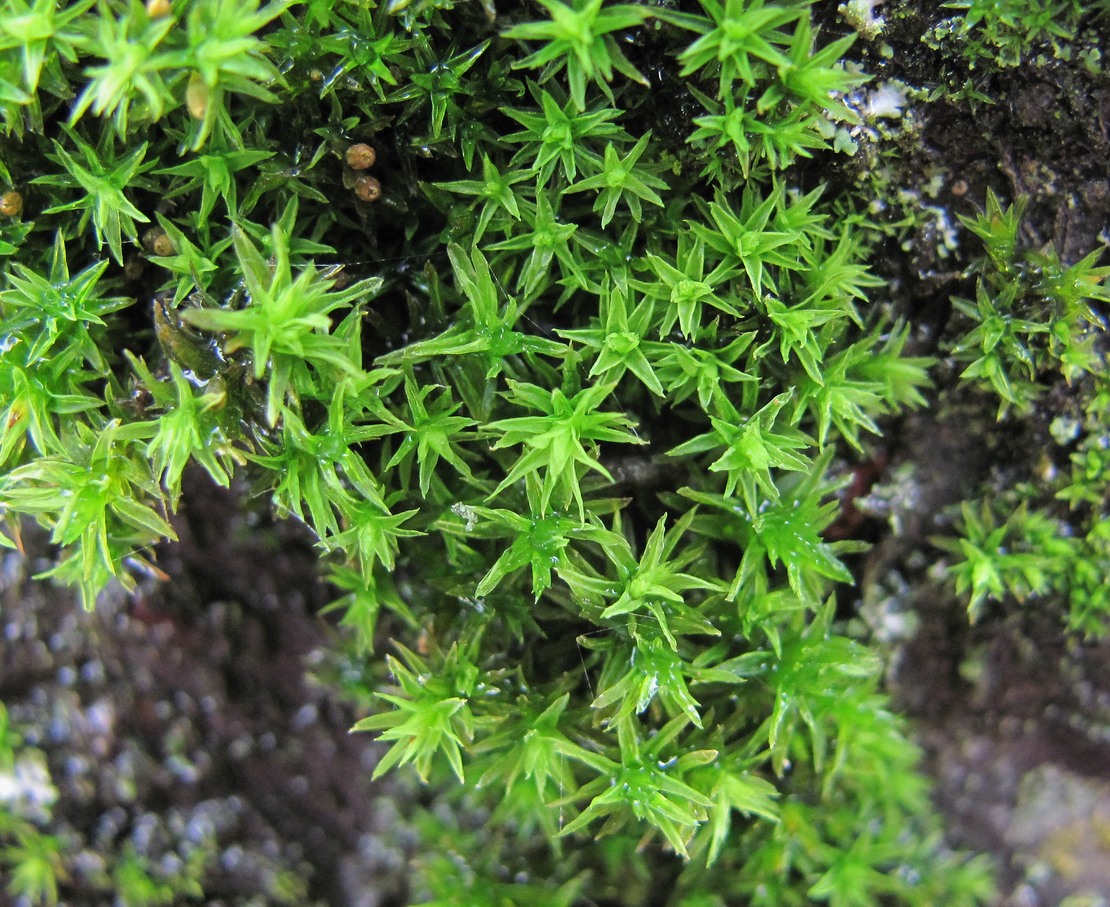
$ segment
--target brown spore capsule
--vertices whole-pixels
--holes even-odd
[[[146,5],[146,10],[149,16],[153,19],[162,18],[172,13],[172,4],[171,0],[147,0]]]
[[[156,254],[156,244],[160,237],[166,236],[165,230],[159,226],[153,226],[145,231],[141,238],[142,245],[147,252]]]
[[[365,202],[373,202],[378,200],[382,194],[382,190],[380,182],[374,177],[367,175],[362,175],[356,181],[354,185],[354,191],[356,196],[361,200]]]
[[[176,254],[177,251],[173,242],[169,235],[163,232],[153,239],[153,253],[158,256],[168,256]]]
[[[142,258],[138,256],[131,256],[125,261],[124,268],[124,274],[125,278],[132,281],[136,281],[141,277],[144,270],[144,263]]]
[[[364,143],[358,143],[350,146],[345,153],[345,158],[346,162],[352,169],[359,170],[365,170],[373,166],[376,160],[376,151],[371,145]]]
[[[0,194],[0,215],[11,217],[15,217],[22,211],[23,205],[23,197],[18,191],[13,190]]]
[[[190,78],[186,90],[186,103],[190,116],[197,120],[204,120],[208,109],[210,90],[208,85],[204,82],[199,73],[194,72]]]

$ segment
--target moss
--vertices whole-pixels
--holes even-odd
[[[934,232],[931,255],[963,261],[955,309],[964,320],[935,351],[1001,397],[1001,415],[1034,409],[1046,372],[1097,384],[1102,365],[1094,335],[1106,269],[1018,239],[1020,210],[989,196],[983,214],[958,218],[939,198],[956,175],[940,167],[903,186],[890,147],[916,143],[920,125],[907,109],[893,128],[877,122],[901,81],[867,89],[849,34],[829,4],[565,4],[552,0],[506,16],[474,2],[270,5],[206,0],[151,9],[124,3],[19,6],[4,13],[0,107],[12,153],[0,168],[4,188],[22,195],[0,226],[4,263],[0,507],[14,548],[25,516],[49,531],[57,558],[45,575],[78,587],[88,608],[112,584],[134,589],[136,570],[154,574],[190,462],[223,485],[241,476],[313,532],[350,658],[366,664],[363,728],[388,745],[377,772],[409,766],[447,799],[465,788],[470,808],[495,810],[489,831],[462,829],[450,815],[418,822],[429,850],[418,882],[433,899],[468,890],[561,904],[582,896],[638,902],[618,881],[631,864],[670,902],[978,903],[990,894],[987,869],[938,845],[916,751],[880,689],[881,659],[842,617],[861,539],[834,536],[848,462],[867,460],[889,420],[925,403],[932,357],[919,353],[888,286],[867,259],[887,240]],[[1035,549],[1056,543],[1062,518],[1027,503],[999,524],[1000,500],[966,508],[957,579],[973,604],[1061,588],[1098,596],[1090,581],[1038,549],[992,555],[1013,534]],[[1100,427],[1085,422],[1072,473],[1088,567],[1102,544],[1090,483],[1101,480]],[[1009,63],[1011,25],[993,26],[976,4],[955,4],[966,67]],[[1024,24],[1018,53],[1073,35],[1051,22]],[[1102,603],[1078,603],[1071,614],[1077,630],[1100,632]],[[957,222],[986,245],[973,266],[956,242]],[[889,40],[906,33],[905,9],[890,9]],[[1000,54],[974,54],[977,28]],[[893,54],[858,51],[885,66]]]

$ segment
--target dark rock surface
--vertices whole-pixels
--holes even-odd
[[[328,625],[315,615],[328,598],[316,575],[316,558],[304,533],[294,524],[268,523],[243,510],[237,497],[212,487],[203,476],[192,480],[174,524],[181,541],[164,549],[159,564],[170,576],[168,583],[145,582],[136,596],[106,597],[88,614],[67,591],[29,580],[42,539],[28,538],[29,558],[6,552],[3,564],[3,629],[0,638],[0,697],[27,744],[44,752],[57,794],[50,830],[67,838],[66,853],[81,850],[75,871],[63,888],[64,902],[85,905],[113,903],[103,855],[135,851],[156,874],[175,875],[192,858],[204,861],[206,904],[346,904],[368,907],[402,902],[405,858],[399,843],[393,793],[369,782],[377,755],[368,736],[348,734],[357,716],[327,683],[313,681],[328,656]]]

